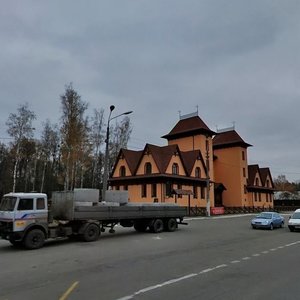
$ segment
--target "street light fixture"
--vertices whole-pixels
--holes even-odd
[[[119,117],[123,115],[127,115],[132,113],[134,111],[128,111],[113,117],[111,117],[112,112],[115,108],[114,104],[110,106],[110,111],[107,125],[106,138],[105,142],[106,144],[105,152],[104,167],[103,179],[102,196],[102,201],[105,201],[106,197],[107,186],[108,176],[108,167],[109,149],[109,137],[110,121]]]

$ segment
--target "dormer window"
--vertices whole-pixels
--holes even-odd
[[[179,173],[179,167],[177,163],[173,163],[172,168],[172,174],[174,175],[178,175]]]
[[[120,177],[125,177],[126,175],[126,170],[125,166],[121,166],[119,171]]]
[[[256,186],[259,186],[259,180],[260,179],[256,178],[255,183]]]
[[[152,166],[150,162],[148,162],[145,164],[144,173],[147,174],[152,174]]]

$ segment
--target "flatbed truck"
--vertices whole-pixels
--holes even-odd
[[[179,224],[187,224],[182,221],[187,214],[186,208],[174,204],[160,203],[128,203],[128,194],[113,192],[110,202],[103,203],[98,201],[98,190],[84,189],[77,189],[77,190],[66,192],[52,192],[52,198],[48,201],[47,194],[41,193],[10,193],[3,196],[0,205],[0,237],[8,241],[15,246],[23,246],[28,249],[36,249],[41,248],[47,239],[54,239],[62,237],[79,237],[84,241],[89,242],[96,241],[104,230],[109,227],[109,233],[115,233],[114,227],[118,224],[124,227],[132,227],[139,232],[144,232],[149,231],[155,233],[159,233],[165,230],[171,232],[175,231]]]

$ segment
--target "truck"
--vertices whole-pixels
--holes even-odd
[[[50,200],[45,193],[13,193],[5,194],[0,203],[0,237],[9,241],[12,245],[25,247],[27,249],[37,249],[42,247],[47,240],[65,237],[77,237],[87,242],[96,241],[102,232],[109,228],[109,233],[114,233],[117,224],[123,227],[132,227],[139,232],[146,232],[159,233],[163,231],[173,232],[178,228],[178,224],[186,224],[183,220],[187,213],[187,208],[175,204],[161,203],[136,203],[128,202],[128,191],[106,191],[106,202],[99,201],[99,190],[89,189],[74,189],[73,191],[57,192],[53,192]]]

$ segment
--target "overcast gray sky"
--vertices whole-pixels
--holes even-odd
[[[41,123],[47,119],[55,124],[61,114],[59,96],[64,93],[65,85],[71,82],[84,101],[88,102],[90,112],[95,108],[105,108],[107,118],[110,104],[116,105],[115,115],[133,109],[131,117],[133,128],[132,138],[129,145],[129,149],[142,149],[147,142],[158,145],[165,145],[167,141],[159,137],[169,132],[178,121],[179,111],[183,114],[194,112],[198,106],[199,115],[212,130],[231,126],[234,121],[236,130],[245,141],[253,145],[248,152],[250,164],[257,163],[262,167],[269,166],[274,177],[284,173],[289,180],[300,180],[300,136],[299,132],[300,92],[300,0],[218,0],[168,0],[60,1],[10,1],[0,0],[0,99],[1,103],[0,118],[0,136],[3,142],[7,136],[5,123],[10,113],[16,112],[19,105],[27,102],[38,118],[35,127],[41,130]]]

